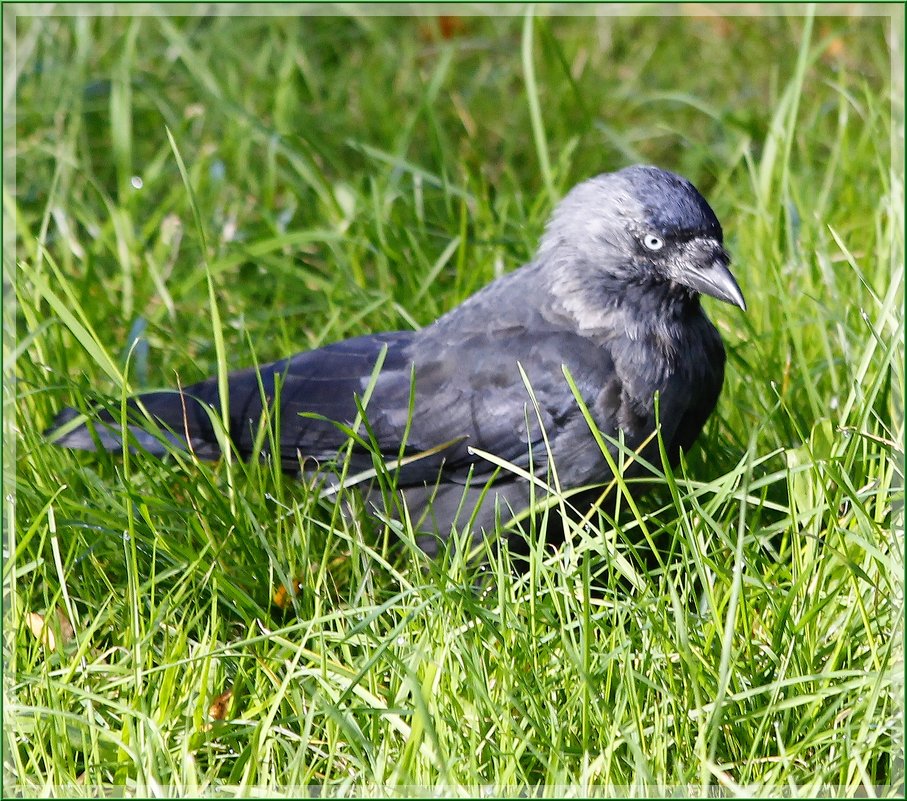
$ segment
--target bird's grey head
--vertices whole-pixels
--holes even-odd
[[[539,249],[539,261],[560,265],[571,264],[582,273],[587,288],[598,283],[616,299],[621,291],[660,288],[671,296],[693,298],[703,293],[746,309],[743,295],[728,267],[730,259],[723,246],[722,228],[712,209],[693,185],[682,177],[652,166],[632,166],[616,172],[599,175],[574,187],[558,205],[549,222]]]

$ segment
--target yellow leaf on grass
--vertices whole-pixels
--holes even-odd
[[[74,637],[74,630],[63,610],[57,607],[55,611],[58,623],[60,642],[58,643],[56,634],[44,615],[34,612],[28,612],[25,616],[25,622],[32,634],[47,648],[51,650],[57,650],[58,645],[62,647]]]

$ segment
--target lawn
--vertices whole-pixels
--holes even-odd
[[[902,8],[827,7],[846,16],[721,16],[721,8],[624,8],[625,16],[555,16],[552,9],[490,17],[384,16],[351,6],[347,16],[89,16],[65,7],[17,18],[4,6],[4,49],[17,56],[4,72],[4,778],[8,791],[95,795],[101,785],[122,785],[130,795],[290,793],[319,784],[327,794],[541,790],[549,795],[627,793],[877,794],[903,798],[903,522],[904,294],[903,90]],[[716,209],[749,310],[703,301],[729,351],[724,394],[693,451],[636,501],[615,486],[555,550],[544,547],[546,516],[526,524],[529,557],[518,567],[506,546],[471,559],[455,548],[430,561],[413,545],[413,532],[366,515],[351,493],[330,499],[266,462],[70,452],[50,446],[42,435],[61,407],[194,380],[359,334],[424,326],[495,277],[530,260],[554,202],[585,177],[639,162],[657,164],[691,178]]]

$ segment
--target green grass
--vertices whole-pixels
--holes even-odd
[[[903,180],[890,131],[904,110],[892,85],[885,18],[518,17],[468,18],[445,40],[437,18],[37,17],[3,28],[17,43],[14,145],[4,190],[4,221],[17,253],[4,248],[4,272],[16,291],[5,307],[5,437],[4,780],[30,796],[63,786],[77,795],[114,782],[136,794],[205,792],[222,785],[272,792],[310,783],[345,789],[491,785],[504,794],[522,785],[658,791],[670,787],[821,794],[829,788],[903,795]],[[470,563],[456,550],[428,563],[403,532],[363,515],[349,494],[331,502],[265,463],[66,452],[49,446],[41,435],[62,405],[195,379],[365,332],[421,326],[532,254],[551,207],[576,181],[640,160],[685,173],[706,194],[722,221],[749,312],[706,301],[728,347],[727,379],[718,409],[685,462],[636,505],[614,491],[556,553],[537,546],[546,520],[534,522],[527,570],[513,571],[507,549]],[[36,614],[52,622],[56,649],[34,636]],[[271,602],[276,591],[299,581],[287,610]],[[225,710],[213,717],[211,704],[229,689]]]

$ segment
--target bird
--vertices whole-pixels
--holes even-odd
[[[640,453],[626,470],[629,477],[660,461],[657,428],[671,466],[692,446],[715,407],[723,385],[726,356],[721,336],[700,305],[703,294],[746,310],[745,298],[731,270],[720,221],[702,195],[689,180],[657,166],[636,165],[592,177],[574,186],[553,209],[533,259],[488,284],[422,329],[364,334],[266,364],[229,373],[226,379],[229,440],[238,455],[278,459],[285,470],[319,475],[346,458],[348,475],[368,475],[377,458],[394,470],[394,515],[407,514],[419,531],[418,544],[431,556],[454,531],[464,531],[476,544],[543,497],[554,469],[562,492],[611,481],[621,448]],[[223,456],[216,428],[222,413],[219,378],[214,376],[186,387],[142,393],[129,402],[129,444],[159,456],[177,447],[209,461]],[[102,410],[89,418],[70,407],[60,413],[49,433],[57,446],[83,450],[122,449],[120,418]],[[373,478],[363,496],[378,513],[386,493],[376,492]],[[263,415],[274,427],[274,437],[261,437]],[[349,439],[357,422],[362,438]]]

